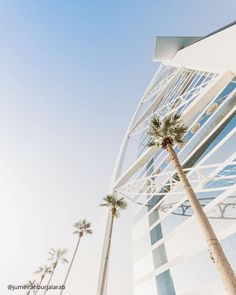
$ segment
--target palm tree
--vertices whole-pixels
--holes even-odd
[[[64,257],[67,252],[67,249],[63,249],[59,248],[58,250],[52,249],[50,249],[49,253],[51,257],[47,260],[52,261],[51,267],[51,274],[47,283],[47,286],[48,287],[54,275],[55,271],[55,270],[57,267],[59,262],[66,263],[68,263],[67,259]],[[44,292],[45,295],[48,290],[49,289],[46,288]]]
[[[29,287],[29,289],[26,293],[26,295],[30,295],[32,290],[34,294],[36,294],[34,288],[36,282],[34,279],[33,281],[29,280],[26,284],[27,287]]]
[[[43,281],[44,281],[45,276],[50,273],[51,273],[51,267],[50,267],[46,265],[42,266],[44,267],[40,266],[37,271],[33,272],[36,274],[40,274],[40,280],[38,284],[37,285],[38,288],[37,289],[35,293],[36,295],[39,290],[41,286]]]
[[[75,230],[73,233],[77,235],[78,235],[78,239],[74,252],[73,256],[71,261],[67,272],[64,280],[63,285],[65,287],[67,280],[67,279],[69,275],[73,264],[77,253],[78,252],[78,248],[82,237],[87,234],[92,234],[91,225],[91,223],[86,221],[84,218],[83,220],[78,222],[74,224]],[[61,289],[60,295],[63,293],[64,289]]]
[[[180,163],[177,155],[173,147],[176,144],[180,146],[184,144],[184,136],[187,132],[187,128],[181,121],[180,115],[169,115],[161,122],[157,116],[153,117],[150,123],[148,133],[151,139],[149,146],[155,145],[164,149],[168,152],[178,174],[180,180],[183,186],[183,188],[190,203],[194,213],[208,245],[209,252],[213,261],[216,265],[222,281],[227,292],[227,294],[234,295],[236,294],[236,279],[233,271],[225,255],[213,229],[196,196],[186,175]]]
[[[103,203],[99,206],[105,206],[111,209],[111,222],[109,232],[108,241],[108,245],[105,260],[104,267],[102,275],[102,280],[100,290],[100,295],[104,295],[105,285],[107,273],[109,257],[110,253],[111,244],[113,228],[114,220],[120,216],[120,210],[123,210],[127,208],[127,204],[124,198],[117,199],[115,195],[109,195],[104,198],[103,199],[105,203]]]

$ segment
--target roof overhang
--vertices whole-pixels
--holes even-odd
[[[172,59],[177,52],[178,51],[191,44],[202,39],[202,37],[196,36],[176,36],[174,37],[165,36],[161,37],[156,37],[155,42],[154,54],[153,59],[155,61],[167,61]]]

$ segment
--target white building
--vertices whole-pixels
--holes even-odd
[[[236,273],[236,108],[236,23],[233,23],[203,38],[197,37],[157,37],[153,60],[158,61],[158,69],[140,101],[126,134],[118,157],[110,190],[112,192],[116,191],[130,200],[133,207],[133,253],[134,291],[135,295],[214,295],[225,294],[214,263],[210,260],[206,245],[178,179],[166,151],[146,147],[148,139],[146,134],[149,122],[155,112],[162,118],[173,112],[181,114],[185,123],[189,128],[185,138],[186,144],[181,148],[175,147],[181,162],[184,167],[198,197],[217,235],[232,266]]]

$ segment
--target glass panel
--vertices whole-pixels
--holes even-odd
[[[168,270],[167,270],[156,277],[156,283],[157,287],[158,295],[176,295],[176,293],[174,287],[173,282],[170,271]]]
[[[213,113],[215,109],[217,109],[228,96],[236,87],[236,83],[234,82],[230,82],[224,89],[209,105],[206,111],[205,110],[201,116],[190,130],[186,133],[185,138],[185,142],[188,142],[193,136],[204,124],[210,117]],[[199,129],[197,129],[197,126],[199,126]],[[195,129],[193,128],[196,127]],[[196,128],[196,132],[195,130]]]
[[[199,163],[213,148],[225,138],[236,125],[236,115],[234,114],[229,121],[224,124],[224,128],[220,132],[212,141],[207,147],[201,155],[198,155],[198,158],[195,164]],[[207,164],[215,163],[215,159],[218,159],[218,162],[222,162],[235,152],[235,147],[234,149],[235,143],[235,135],[228,140],[228,144],[224,144],[224,147],[221,148],[213,155],[205,162],[204,161],[204,165],[209,165]]]
[[[161,239],[162,239],[163,235],[162,233],[161,224],[158,224],[157,226],[152,229],[150,233],[151,238],[151,242],[152,246],[154,244]]]
[[[187,219],[192,216],[193,212],[188,200],[185,200],[180,206],[164,219],[161,223],[163,236],[167,235],[169,233],[182,223]],[[206,205],[220,195],[223,191],[224,190],[218,190],[220,191],[206,192],[201,192],[196,194],[199,200],[202,207],[206,206]]]
[[[160,246],[153,251],[153,259],[154,267],[155,269],[161,266],[166,263],[167,263],[167,258],[164,244],[161,244]]]

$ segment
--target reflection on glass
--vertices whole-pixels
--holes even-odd
[[[176,294],[172,278],[170,272],[170,270],[167,270],[156,277],[156,283],[157,287],[158,295],[176,295]]]

